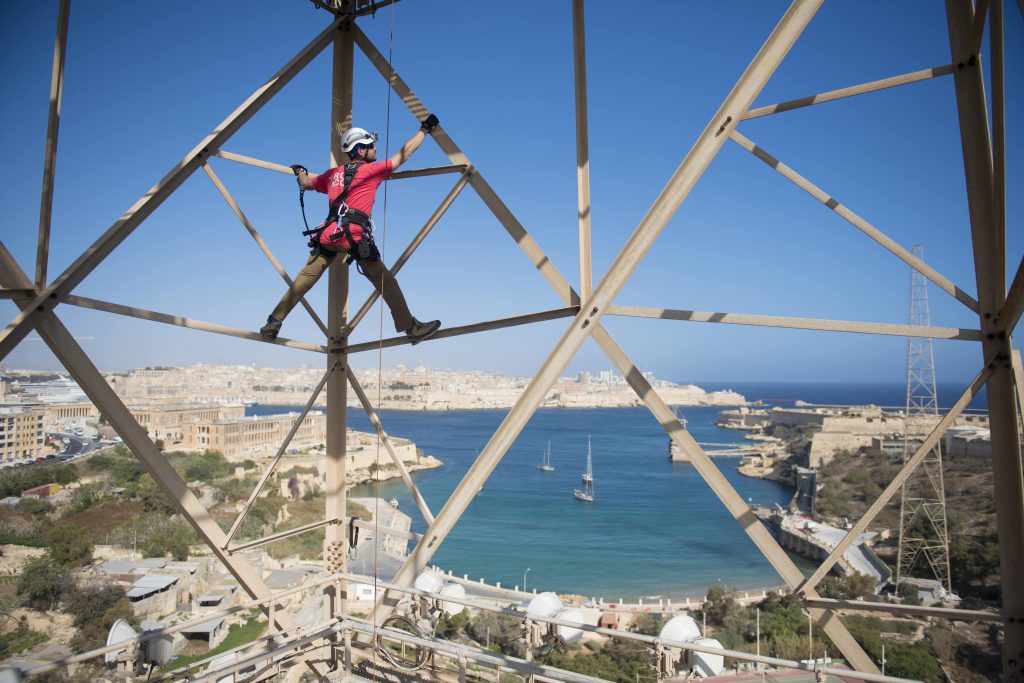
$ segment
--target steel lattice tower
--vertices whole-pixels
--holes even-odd
[[[936,578],[950,591],[949,547],[942,465],[942,448],[940,439],[923,460],[915,474],[904,484],[901,490],[899,547],[896,579],[898,592],[902,577],[909,574],[922,555]],[[911,427],[917,422],[928,421],[927,430],[939,416],[932,339],[919,337],[908,337],[907,369],[906,413],[903,460],[908,460],[918,447],[912,442]],[[927,284],[923,274],[911,268],[909,325],[930,326]],[[913,248],[914,256],[924,261],[923,245],[917,243]]]

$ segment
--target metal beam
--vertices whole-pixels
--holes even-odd
[[[968,39],[968,45],[972,56],[980,59],[980,51],[984,33],[986,15],[989,4],[989,0],[977,0],[977,4],[975,9]],[[995,4],[1001,4],[999,0]]]
[[[133,416],[62,323],[51,312],[37,318],[37,329],[42,339],[148,472],[167,494],[179,512],[193,527],[215,556],[231,573],[250,597],[258,600],[271,594],[259,573],[242,558],[235,558],[223,550],[225,535],[211,515],[168,462]],[[26,287],[32,284],[4,246],[0,244],[0,279],[6,287]],[[289,615],[276,609],[276,621],[280,628],[290,628],[294,625]],[[33,303],[27,298],[19,302],[19,306],[29,306]]]
[[[574,316],[579,311],[579,307],[574,306],[518,316],[460,326],[443,328],[430,339],[434,340],[493,330]],[[404,335],[396,337],[351,345],[345,350],[350,354],[376,350],[408,344],[410,340]]]
[[[336,372],[329,377],[326,393],[327,412],[325,517],[329,522],[347,518],[347,392],[346,373]],[[329,164],[331,168],[342,165],[347,159],[341,147],[341,136],[352,124],[354,44],[355,21],[344,21],[333,43],[330,106],[330,147]],[[341,258],[335,258],[329,269],[328,302],[328,327],[329,365],[337,361],[345,369],[350,361],[346,346],[350,270]],[[324,543],[324,569],[327,574],[341,573],[347,569],[347,528],[342,523],[327,526]],[[325,617],[340,617],[348,612],[346,583],[339,582],[324,589]],[[355,3],[351,0],[342,0],[340,7],[343,13],[353,12]],[[333,648],[329,654],[334,666],[338,665]]]
[[[930,68],[870,82],[778,103],[764,106],[749,110],[742,118],[746,120],[854,96],[930,79],[952,73],[953,65],[949,64]]]
[[[839,215],[858,229],[933,282],[941,289],[955,298],[973,311],[978,312],[978,302],[972,297],[875,227],[840,203],[833,197],[822,190],[737,131],[732,131],[731,136],[735,142]]]
[[[1003,612],[1009,614],[1024,614],[1024,583],[1018,579],[1024,574],[1024,484],[1011,358],[1010,338],[995,324],[1005,302],[1005,280],[995,280],[1002,259],[994,199],[993,161],[988,130],[988,114],[980,61],[972,51],[969,33],[974,17],[970,0],[947,0],[946,5],[952,61],[957,65],[954,80],[962,145],[981,325],[983,357],[991,364],[992,374],[987,387],[992,451],[994,495],[996,509]],[[1024,675],[1024,621],[1017,620],[1006,623],[1003,647],[1003,676],[1005,680],[1021,680]]]
[[[399,257],[392,265],[391,270],[392,274],[396,275],[410,258],[465,187],[468,182],[469,174],[463,173],[453,187],[428,219],[424,225]],[[347,334],[351,334],[379,298],[379,293],[374,289],[356,315],[352,317],[348,324]]]
[[[1024,308],[1024,258],[1022,258],[1008,292],[1001,311],[997,317],[997,322],[1000,332],[1008,336],[1012,335]]]
[[[337,525],[340,520],[332,519],[321,520],[271,534],[265,537],[226,547],[227,552],[234,554],[254,547],[258,547],[314,530],[330,525]]]
[[[903,466],[900,471],[827,557],[799,587],[796,592],[802,592],[809,588],[814,588],[827,574],[845,552],[861,535],[931,451],[955,420],[973,399],[991,375],[991,371],[987,366],[978,374],[952,407],[935,426],[915,453]]]
[[[293,281],[265,242],[224,185],[209,164],[204,163],[202,167],[204,171],[216,187],[244,227],[289,288],[293,286]],[[307,312],[320,329],[323,334],[327,335],[327,329],[320,317],[303,296],[300,301]]]
[[[327,353],[327,347],[307,342],[292,340],[280,337],[271,342],[264,339],[256,332],[223,326],[216,324],[114,303],[73,295],[69,295],[64,302],[69,305],[95,310],[192,329],[261,342],[320,353]]]
[[[1024,424],[1024,364],[1022,364],[1021,354],[1019,350],[1013,349],[1011,357],[1014,375],[1017,402],[1016,406],[1020,420],[1020,424]]]
[[[284,165],[266,161],[222,150],[217,150],[213,155],[228,160],[290,175],[295,175],[290,167]]]
[[[572,0],[574,60],[574,71],[577,159],[578,220],[580,275],[580,297],[584,302],[590,297],[592,290],[591,223],[591,211],[587,104],[584,0]]]
[[[70,0],[60,0],[58,9],[56,35],[51,83],[46,144],[45,148],[39,223],[35,280],[36,288],[42,290],[46,285],[47,270],[57,149],[59,133],[60,112],[62,101],[64,66],[66,50],[70,7]]]
[[[348,379],[354,392],[355,392],[378,436],[388,452],[399,472],[403,482],[416,504],[421,514],[428,525],[433,522],[434,517],[427,503],[416,486],[404,464],[397,454],[393,444],[384,429],[378,414],[351,369],[347,368]]]
[[[278,450],[273,460],[264,471],[259,481],[227,534],[225,543],[230,543],[245,517],[283,456],[292,439],[313,406],[320,393],[323,389],[332,373],[338,369],[338,362],[329,367],[329,368],[315,388],[299,416],[295,421]]]
[[[844,600],[820,598],[808,599],[802,601],[806,606],[830,609],[844,609],[856,611],[875,611],[882,612],[895,616],[905,616],[903,615],[931,617],[954,620],[979,622],[1002,623],[1008,618],[997,613],[975,610],[956,609],[935,607],[916,606],[907,604],[883,603],[861,600]]]
[[[996,0],[991,5],[990,26],[990,59],[992,67],[992,105],[991,109],[992,129],[993,188],[995,246],[994,271],[993,279],[999,287],[1004,287],[1006,279],[1006,230],[1005,125],[1004,43],[1003,26],[1003,0]],[[980,5],[986,0],[980,0],[978,13],[975,18],[975,24],[985,17]]]
[[[389,176],[389,180],[395,180],[446,174],[455,173],[465,174],[469,168],[467,165],[463,164],[432,167],[427,167],[396,172]]]
[[[206,158],[218,149],[318,54],[331,42],[344,20],[337,19],[255,92],[212,132],[204,138],[154,186],[142,197],[48,287],[37,295],[30,305],[23,308],[0,334],[0,359],[5,358],[17,343],[21,341],[43,316],[66,298],[78,284],[94,270],[100,263],[205,162]]]
[[[762,326],[769,327],[901,336],[909,336],[952,340],[981,341],[980,330],[968,329],[850,321],[773,316],[733,313],[618,306],[609,306],[606,315],[689,321],[696,322]]]

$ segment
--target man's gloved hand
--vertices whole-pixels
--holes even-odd
[[[438,125],[439,121],[437,116],[431,113],[421,124],[421,128],[428,134],[432,133],[433,129]]]
[[[295,164],[290,166],[293,172],[296,176],[299,175],[300,171],[308,174],[308,170],[303,166],[299,164]]]

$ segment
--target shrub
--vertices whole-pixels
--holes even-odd
[[[43,611],[53,609],[57,606],[64,588],[68,580],[67,572],[59,566],[48,556],[34,558],[25,563],[16,588],[17,595],[21,598],[24,606]]]
[[[50,556],[58,566],[66,568],[73,568],[91,563],[93,556],[93,544],[83,532],[67,524],[63,524],[53,528],[46,536]]]

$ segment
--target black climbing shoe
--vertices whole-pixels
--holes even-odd
[[[282,326],[282,321],[277,320],[272,317],[268,317],[267,322],[260,330],[260,333],[263,338],[269,341],[275,341]]]

